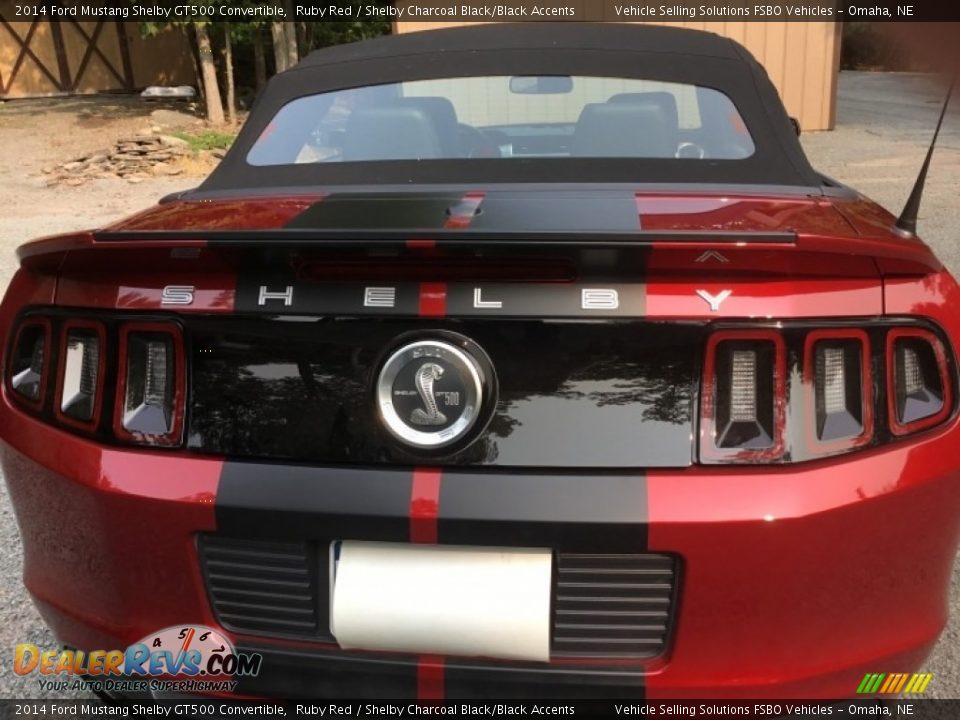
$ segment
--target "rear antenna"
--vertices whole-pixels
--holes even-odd
[[[957,78],[957,72],[954,72],[939,117],[930,145],[916,181],[903,209],[895,224],[896,228],[910,235],[916,235],[917,218],[929,167],[934,149]]]

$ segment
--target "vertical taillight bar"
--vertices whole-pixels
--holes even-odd
[[[777,330],[723,330],[713,333],[708,339],[702,384],[700,430],[700,459],[710,462],[754,462],[775,461],[782,458],[785,446],[784,431],[786,411],[786,357],[784,339]]]
[[[113,425],[116,438],[145,445],[162,446],[178,445],[182,438],[186,391],[185,362],[182,334],[176,325],[169,323],[126,323],[121,326],[119,334],[119,355],[120,359]]]
[[[858,328],[813,330],[807,333],[804,343],[803,373],[806,411],[805,415],[807,444],[811,454],[828,454],[864,445],[872,439],[874,430],[873,391],[870,346],[867,334]]]
[[[103,402],[106,359],[106,333],[103,323],[91,320],[69,319],[64,322],[61,329],[54,414],[59,421],[89,432],[96,430],[100,417]]]
[[[901,436],[929,428],[942,422],[951,412],[953,402],[952,395],[953,390],[948,365],[946,351],[941,341],[933,332],[920,328],[903,328],[890,329],[886,337],[887,401],[890,430],[894,435]]]
[[[8,359],[7,368],[8,388],[18,400],[35,410],[41,410],[44,401],[50,370],[52,332],[50,321],[46,318],[28,318],[17,329]]]

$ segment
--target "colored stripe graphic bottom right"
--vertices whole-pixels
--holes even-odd
[[[901,693],[910,694],[920,694],[924,692],[933,677],[932,673],[867,673],[856,690],[857,694],[897,694]]]

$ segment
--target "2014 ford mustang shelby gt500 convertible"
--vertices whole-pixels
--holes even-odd
[[[4,469],[24,540],[26,586],[61,642],[79,650],[122,647],[178,623],[204,624],[263,661],[258,674],[238,675],[236,692],[246,695],[712,697],[849,696],[868,670],[917,670],[946,623],[948,586],[960,521],[956,343],[960,335],[960,289],[927,247],[877,204],[813,171],[766,73],[737,43],[710,34],[666,28],[565,24],[482,27],[420,33],[322,50],[270,82],[223,162],[201,186],[106,228],[27,243],[0,312],[6,354],[0,422]]]

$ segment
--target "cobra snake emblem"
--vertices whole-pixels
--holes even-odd
[[[415,385],[425,408],[417,408],[412,412],[410,422],[419,425],[441,425],[447,422],[447,417],[439,410],[433,390],[434,384],[444,374],[444,369],[436,363],[425,363],[417,372],[415,379]]]

